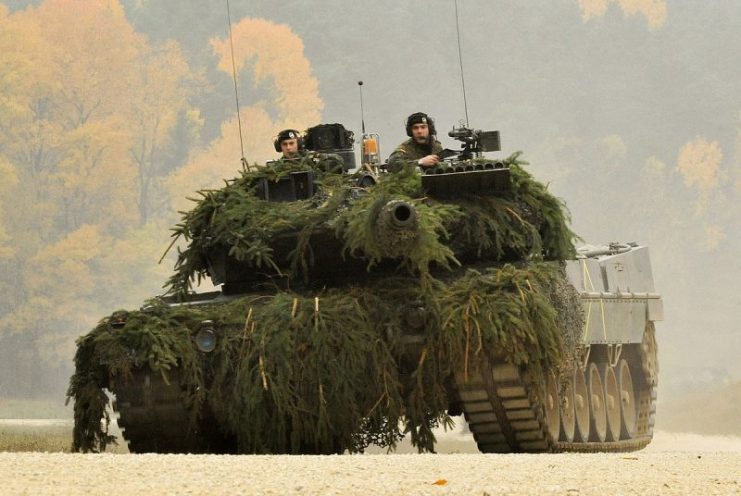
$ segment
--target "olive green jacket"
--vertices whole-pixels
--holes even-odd
[[[389,171],[394,172],[400,171],[405,163],[416,161],[430,154],[438,154],[444,149],[439,141],[434,140],[431,145],[427,144],[420,145],[410,138],[399,145],[390,156],[388,162],[388,167]]]

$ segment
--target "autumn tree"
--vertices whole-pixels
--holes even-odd
[[[75,338],[113,306],[133,305],[159,289],[166,275],[155,263],[167,243],[167,228],[174,220],[167,195],[162,188],[162,180],[185,160],[197,139],[201,119],[188,100],[200,82],[193,74],[179,48],[173,41],[153,46],[146,37],[132,30],[117,0],[45,0],[41,5],[11,14],[0,4],[0,227],[0,341],[8,339],[28,349],[36,345],[41,360],[56,364],[70,362]]]
[[[281,25],[262,19],[244,18],[233,26],[234,57],[241,94],[253,96],[259,87],[265,96],[247,107],[243,107],[240,112],[243,132],[241,138],[236,115],[222,124],[220,136],[203,151],[194,155],[188,164],[173,175],[170,181],[171,194],[176,202],[194,190],[218,185],[222,178],[235,176],[239,168],[242,140],[246,157],[253,163],[262,163],[276,156],[271,142],[278,131],[285,128],[303,129],[319,123],[324,105],[319,95],[319,85],[304,54],[303,41],[286,25]],[[228,38],[211,40],[218,65],[225,77],[232,77],[231,47]],[[188,206],[181,200],[178,205],[183,208]]]

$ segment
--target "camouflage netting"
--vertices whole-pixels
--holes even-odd
[[[420,451],[434,449],[433,428],[450,423],[447,386],[453,373],[473,371],[480,360],[505,355],[510,362],[527,366],[534,385],[540,385],[545,372],[572,362],[581,322],[580,305],[564,289],[568,284],[560,261],[574,255],[573,240],[563,205],[522,170],[515,155],[509,158],[514,189],[501,197],[440,203],[423,197],[419,176],[410,170],[390,176],[364,194],[358,194],[347,175],[319,174],[316,180],[321,192],[309,200],[287,203],[270,203],[257,200],[249,190],[256,177],[275,178],[306,167],[302,164],[244,173],[220,190],[201,192],[202,198],[174,232],[191,243],[180,254],[169,289],[182,295],[193,280],[206,275],[206,255],[216,242],[232,246],[230,255],[259,267],[299,276],[313,263],[309,239],[316,230],[331,230],[344,244],[346,256],[364,259],[369,269],[389,255],[389,248],[372,224],[377,214],[391,199],[409,202],[419,212],[418,234],[406,243],[406,250],[394,252],[404,270],[386,278],[320,291],[281,291],[249,295],[217,305],[172,307],[156,299],[144,310],[130,313],[125,327],[116,330],[107,318],[77,343],[76,369],[67,395],[75,401],[74,450],[103,451],[109,442],[106,389],[110,377],[127,378],[136,367],[147,367],[169,379],[171,369],[178,366],[185,404],[196,423],[201,412],[210,411],[226,435],[236,438],[239,453],[329,452],[338,449],[361,450],[370,443],[391,447],[407,432]],[[198,352],[192,337],[202,320],[213,320],[220,333],[217,348],[207,355]],[[297,231],[296,246],[288,260],[276,259],[270,245],[276,235]],[[425,315],[415,333],[425,338],[413,351],[403,338],[409,331],[409,308],[411,303]],[[473,268],[460,268],[456,254],[473,251],[492,261]]]
[[[297,452],[306,444],[322,451],[337,446],[359,451],[371,442],[392,447],[402,434],[397,428],[401,419],[414,444],[422,450],[433,450],[432,428],[447,422],[448,395],[445,386],[452,373],[475,364],[481,357],[506,353],[515,364],[527,364],[536,372],[550,369],[564,361],[563,316],[559,316],[549,296],[564,276],[557,262],[542,262],[519,268],[511,265],[479,271],[469,270],[445,284],[436,280],[429,289],[419,285],[418,279],[392,278],[369,286],[330,290],[313,297],[285,292],[271,297],[247,296],[216,307],[170,307],[155,300],[145,311],[131,312],[124,328],[114,329],[107,318],[77,344],[76,369],[68,394],[75,399],[74,450],[102,451],[110,440],[106,423],[100,425],[108,399],[102,389],[108,385],[105,366],[113,377],[126,377],[134,367],[145,365],[165,375],[180,361],[184,390],[190,392],[185,402],[196,413],[206,401],[221,425],[237,438],[239,452],[251,453]],[[405,302],[418,302],[425,310],[422,349],[406,383],[399,376],[406,350],[400,338],[405,328]],[[203,320],[213,320],[221,333],[217,349],[207,355],[209,376],[205,378],[200,354],[191,337]]]

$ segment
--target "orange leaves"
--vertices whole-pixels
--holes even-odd
[[[657,29],[662,27],[666,20],[667,14],[667,7],[666,0],[578,0],[582,13],[582,18],[585,22],[594,17],[602,17],[606,12],[610,3],[617,3],[626,16],[639,14],[644,16],[648,22],[650,29]]]
[[[53,94],[56,119],[63,120],[62,113],[66,118],[68,128],[82,123],[89,119],[111,114],[121,107],[120,95],[125,94],[128,85],[127,74],[131,73],[133,63],[139,56],[145,41],[141,35],[136,34],[128,23],[118,2],[113,0],[47,0],[35,9],[28,9],[17,14],[18,20],[42,27],[41,34],[43,45],[39,47],[49,58],[48,67],[53,73],[39,76],[49,93]]]
[[[187,126],[200,126],[198,112],[193,111],[188,101],[193,89],[191,70],[176,42],[154,45],[131,27],[118,0],[45,0],[39,5],[11,14],[0,4],[0,234],[0,271],[12,266],[19,275],[13,280],[1,280],[8,304],[0,324],[0,336],[11,330],[53,335],[69,343],[115,302],[134,304],[161,287],[164,266],[152,268],[167,243],[167,224],[147,228],[145,220],[168,206],[160,183],[169,170],[161,165],[173,148],[172,131],[185,121]],[[128,236],[135,240],[130,243],[113,239]]]
[[[178,46],[174,42],[152,47],[146,37],[133,31],[118,0],[47,0],[39,6],[8,16],[6,11],[0,12],[0,123],[0,147],[21,172],[26,194],[55,206],[56,218],[50,223],[59,230],[46,236],[54,238],[87,223],[109,225],[111,218],[119,224],[133,225],[145,223],[155,205],[163,205],[162,199],[155,198],[161,178],[166,172],[161,163],[172,144],[170,137],[180,118],[190,111],[191,72]],[[37,204],[32,203],[20,213],[32,218],[39,218]],[[27,219],[18,219],[16,225],[27,224]],[[38,231],[49,227],[38,225]]]
[[[267,20],[246,18],[235,24],[232,28],[238,81],[241,87],[240,94],[244,98],[246,85],[249,97],[254,100],[251,90],[259,85],[263,94],[266,86],[271,89],[267,97],[246,108],[240,110],[245,156],[252,163],[263,163],[277,156],[272,144],[274,137],[281,129],[290,128],[304,129],[320,122],[323,103],[319,95],[318,82],[311,72],[310,64],[304,55],[303,42],[287,26],[275,24]],[[206,188],[218,187],[223,179],[236,176],[240,167],[240,139],[236,116],[222,123],[220,136],[205,149],[193,156],[188,164],[174,173],[168,180],[168,187],[173,202],[178,209],[191,208],[185,196],[191,196],[193,191]],[[219,68],[232,77],[230,42],[228,38],[211,40],[214,51],[219,58]],[[247,80],[249,74],[253,79]]]
[[[14,167],[0,156],[0,195],[2,195],[16,185],[18,181],[17,174]],[[0,204],[0,261],[13,255],[15,251],[10,243],[11,239],[4,226],[4,218],[2,206]]]
[[[719,168],[722,158],[722,153],[717,141],[709,142],[703,138],[698,137],[693,141],[689,142],[683,146],[679,153],[677,161],[677,169],[681,174],[686,185],[691,186],[695,186],[702,192],[706,193],[718,184],[718,174]]]
[[[261,87],[261,94],[266,86],[272,89],[268,97],[247,108],[242,108],[242,121],[244,129],[246,156],[252,161],[263,162],[275,156],[271,140],[281,129],[290,128],[303,129],[319,123],[324,104],[319,95],[319,82],[312,74],[310,64],[304,53],[303,41],[287,27],[266,20],[245,18],[233,26],[234,49],[235,62],[238,72],[238,80],[244,89],[246,75],[252,75],[252,88]],[[232,72],[229,39],[211,40],[214,50],[219,59],[219,68],[231,76]],[[238,140],[230,143],[239,151],[238,136],[234,136]],[[236,128],[236,121],[228,124]]]
[[[723,156],[718,141],[710,142],[703,138],[698,137],[693,141],[689,142],[682,147],[678,155],[676,168],[683,178],[685,185],[697,188],[698,196],[696,203],[696,213],[701,213],[707,209],[708,203],[712,196],[712,191],[718,186],[721,173],[720,168]]]
[[[282,118],[291,117],[308,121],[297,123],[297,127],[318,122],[323,105],[318,94],[318,80],[312,76],[309,61],[305,58],[303,42],[285,25],[279,25],[263,19],[244,19],[233,26],[234,53],[237,70],[241,71],[247,63],[252,66],[254,82],[257,86],[269,79],[276,90],[276,97],[270,103],[278,109]],[[221,40],[211,40],[216,54],[220,57],[219,68],[231,74],[231,62],[228,38]]]

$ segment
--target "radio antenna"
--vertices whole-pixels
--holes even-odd
[[[363,95],[362,90],[363,82],[362,80],[358,82],[360,96],[361,118],[361,124],[362,134],[365,135],[364,113],[363,106]]]
[[[455,5],[456,23],[457,39],[459,59],[460,70],[462,86],[464,105],[466,120],[466,127],[470,126],[469,125],[469,120],[467,106],[466,93],[464,75],[462,57],[461,47],[460,32],[459,22],[458,7],[458,0],[454,0]]]
[[[226,0],[227,10],[228,30],[230,45],[233,81],[234,83],[235,97],[238,125],[241,153],[241,161],[244,167],[246,167],[249,171],[249,166],[245,157],[240,111],[238,92],[238,88],[234,53],[231,18],[230,13],[230,5],[229,0]]]

